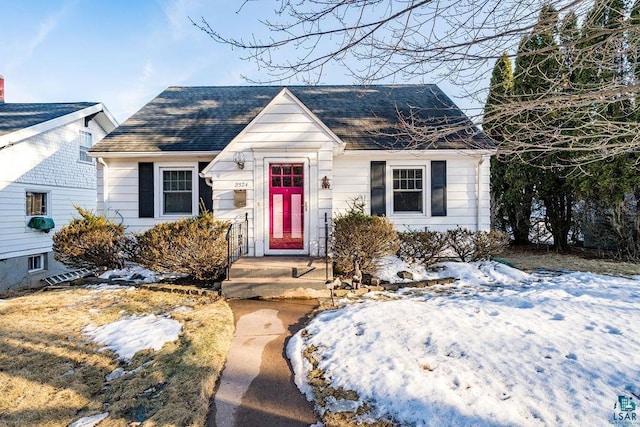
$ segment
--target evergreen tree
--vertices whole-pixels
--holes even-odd
[[[560,105],[541,101],[553,94],[561,94],[570,88],[570,66],[574,59],[568,55],[564,55],[557,43],[559,23],[558,14],[552,6],[545,6],[541,11],[536,25],[529,36],[522,41],[516,60],[516,68],[514,80],[514,93],[517,101],[529,104],[526,116],[516,119],[512,138],[517,138],[520,133],[527,135],[527,139],[518,143],[540,148],[539,154],[536,158],[526,159],[526,163],[536,165],[528,169],[520,168],[527,176],[526,185],[522,190],[530,192],[531,199],[536,198],[544,203],[546,223],[553,236],[556,249],[564,251],[568,248],[568,235],[571,225],[574,196],[574,186],[566,170],[558,166],[568,161],[567,154],[561,150],[566,137],[563,133],[568,125],[565,113]],[[539,135],[534,135],[519,131],[519,127],[528,127],[532,123],[536,123],[536,127],[547,130]],[[575,31],[572,21],[564,22],[565,37]]]
[[[614,123],[635,123],[639,117],[633,100],[625,94],[628,84],[637,84],[640,70],[637,63],[638,58],[640,11],[640,5],[638,1],[631,7],[629,19],[625,20],[626,3],[621,0],[598,0],[588,14],[582,27],[578,48],[580,52],[593,52],[593,57],[584,54],[576,76],[575,87],[582,91],[587,91],[598,85],[620,88],[613,95],[603,96],[602,101],[585,107],[584,121],[599,122],[604,126]],[[585,173],[579,184],[579,195],[587,204],[589,215],[584,223],[588,235],[596,230],[607,235],[594,236],[597,241],[612,243],[628,257],[635,258],[639,255],[638,249],[637,230],[632,230],[640,223],[638,202],[640,194],[640,176],[637,168],[638,156],[633,152],[612,156],[581,168]],[[596,132],[588,136],[595,146],[600,145],[606,154],[607,146],[628,144],[633,135],[623,133],[604,139]],[[636,195],[636,209],[630,209],[629,197]],[[598,228],[593,219],[608,225]]]
[[[530,180],[530,173],[531,167],[523,162],[517,155],[507,155],[492,158],[491,171],[491,191],[494,208],[494,219],[496,228],[506,231],[511,230],[515,244],[525,244],[529,242],[531,207],[533,196],[533,186]],[[492,74],[489,92],[484,112],[484,132],[498,144],[503,144],[509,131],[508,126],[501,115],[505,104],[512,102],[513,92],[513,71],[511,61],[508,55],[504,53],[495,64]]]

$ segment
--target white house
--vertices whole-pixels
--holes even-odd
[[[53,259],[51,235],[71,219],[75,212],[74,205],[96,210],[96,161],[88,156],[88,151],[94,143],[100,140],[117,126],[117,122],[102,104],[93,102],[59,103],[4,103],[4,80],[0,76],[0,291],[38,285],[42,278],[67,271],[62,265]]]
[[[90,156],[98,158],[98,207],[112,217],[122,218],[131,231],[141,231],[159,222],[197,214],[200,201],[220,219],[247,220],[249,256],[280,255],[324,255],[324,220],[345,211],[356,198],[364,200],[368,212],[389,217],[400,231],[408,228],[443,230],[459,226],[475,230],[489,229],[489,157],[495,152],[491,142],[475,127],[458,107],[435,85],[403,85],[399,86],[312,86],[169,87],[90,150]],[[407,126],[418,125],[430,131],[420,138],[409,137]]]

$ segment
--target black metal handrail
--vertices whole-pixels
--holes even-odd
[[[228,281],[230,278],[230,270],[233,263],[242,256],[248,254],[248,213],[245,213],[245,217],[244,221],[237,221],[230,224],[225,237],[227,242],[227,258],[226,277]]]
[[[324,224],[325,244],[324,246],[325,252],[324,256],[325,260],[325,281],[328,281],[329,277],[329,270],[328,266],[329,260],[328,252],[329,242],[329,230],[328,215],[326,211],[324,214]]]

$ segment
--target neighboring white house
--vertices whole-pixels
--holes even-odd
[[[0,291],[36,286],[42,278],[67,271],[63,265],[55,261],[52,252],[52,234],[71,219],[75,212],[74,205],[96,210],[96,169],[95,160],[88,156],[88,151],[94,143],[100,140],[117,126],[116,120],[101,103],[86,102],[68,103],[4,103],[4,80],[0,76]]]
[[[489,158],[494,152],[493,145],[436,85],[403,85],[398,86],[307,86],[169,87],[90,150],[90,155],[98,159],[98,208],[112,217],[122,218],[131,231],[140,231],[160,222],[198,214],[200,200],[219,218],[233,220],[248,218],[249,256],[285,254],[318,256],[324,254],[324,223],[340,212],[345,212],[356,198],[365,200],[367,212],[389,217],[399,230],[424,229],[444,230],[460,226],[475,230],[489,229]],[[425,125],[430,131],[421,139],[409,138],[406,125]],[[405,126],[399,126],[400,117],[404,118]]]

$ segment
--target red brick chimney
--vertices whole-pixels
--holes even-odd
[[[0,75],[0,104],[4,103],[4,79],[2,75]]]

